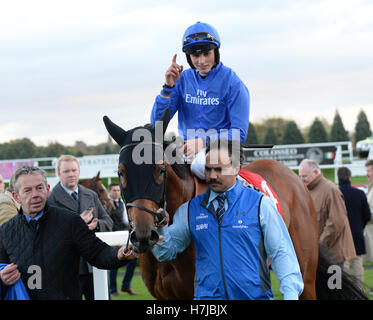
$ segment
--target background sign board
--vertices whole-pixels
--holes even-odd
[[[282,146],[278,145],[273,147],[272,149],[244,149],[244,162],[249,163],[261,159],[272,159],[281,162],[287,166],[291,167],[298,166],[303,159],[311,159],[316,161],[320,165],[332,165],[334,162],[337,147],[335,145],[323,146],[309,145],[308,147],[304,145],[290,145]]]
[[[100,171],[100,177],[117,177],[119,158],[119,154],[107,154],[105,155],[95,155],[89,156],[77,157],[79,163],[80,169],[80,179],[84,179],[91,178],[97,175],[98,171]],[[56,167],[57,158],[52,162],[52,166]],[[57,177],[57,171],[56,174]]]
[[[82,179],[91,178],[97,175],[98,171],[100,171],[100,177],[116,177],[118,170],[119,154],[107,154],[103,155],[97,155],[77,157],[80,167],[80,178]],[[14,171],[18,168],[25,165],[32,166],[37,166],[46,171],[48,178],[57,177],[56,165],[57,161],[57,157],[51,157],[47,158],[40,158],[16,160],[0,160],[0,173],[6,182],[8,181]]]
[[[91,178],[96,175],[100,170],[100,177],[117,177],[119,158],[119,154],[107,154],[109,155],[89,156],[85,156],[78,158],[79,163],[80,167],[80,177]]]
[[[4,161],[0,162],[0,173],[5,180],[9,180],[12,174],[12,173],[20,167],[25,165],[29,166],[33,166],[35,164],[34,161],[28,161],[30,160],[26,161]]]

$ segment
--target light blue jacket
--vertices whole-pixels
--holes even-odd
[[[196,292],[195,299],[211,299],[215,297],[219,299],[226,299],[226,292],[229,299],[270,299],[266,270],[263,261],[266,256],[271,259],[271,266],[280,283],[280,290],[286,300],[297,299],[303,290],[302,276],[293,245],[286,227],[272,200],[264,195],[260,203],[259,220],[258,224],[258,213],[243,200],[247,200],[254,191],[243,186],[238,180],[233,187],[226,191],[227,198],[225,206],[227,210],[223,218],[221,233],[222,254],[216,252],[219,234],[217,223],[212,220],[212,210],[203,210],[203,206],[199,206],[198,212],[190,213],[188,218],[188,203],[183,204],[176,212],[171,226],[157,229],[159,233],[165,236],[164,241],[153,248],[153,253],[159,261],[175,260],[177,254],[185,250],[192,238],[197,238],[197,232],[209,230],[216,233],[214,237],[212,232],[204,241],[199,243],[200,249],[211,251],[211,258],[221,255],[226,285],[222,281],[223,276],[220,271],[219,280],[215,269],[216,282],[218,285],[212,288],[210,281],[206,281],[206,272],[213,272],[209,268],[215,264],[220,269],[221,261],[208,261],[208,255],[199,256],[198,251],[203,252],[196,247],[197,254],[196,271],[199,282]],[[215,197],[218,195],[209,189],[206,193],[190,201],[199,201],[207,195],[204,206],[209,209],[211,204],[215,207]],[[242,244],[249,245],[250,243],[259,247],[261,240],[258,236],[258,227],[262,230],[263,235],[260,253],[254,248],[242,250]],[[215,292],[211,292],[209,297],[206,293],[210,288],[198,288],[207,284]],[[258,199],[254,196],[251,205],[255,207]],[[243,212],[250,214],[252,219],[242,216]],[[239,292],[235,290],[238,284],[244,289]],[[259,285],[264,293],[259,290],[253,288]],[[233,270],[228,270],[237,263]],[[222,236],[226,230],[227,237]],[[194,219],[191,224],[189,218]],[[212,242],[205,240],[210,238]]]
[[[210,71],[205,78],[201,77],[196,69],[187,69],[182,73],[180,78],[175,84],[173,88],[168,88],[164,87],[160,94],[157,96],[151,114],[151,124],[160,119],[165,109],[170,108],[172,118],[178,110],[178,123],[179,135],[184,137],[184,140],[193,139],[199,137],[205,138],[207,135],[214,139],[220,135],[220,130],[224,129],[228,130],[225,134],[225,138],[240,140],[242,143],[246,139],[249,121],[250,98],[248,89],[233,71],[220,62],[217,66]],[[201,130],[194,135],[188,134],[188,129]],[[206,132],[210,129],[215,129],[215,131]],[[237,133],[233,133],[233,129],[237,129]]]

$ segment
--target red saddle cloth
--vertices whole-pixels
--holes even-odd
[[[258,189],[263,193],[270,197],[275,204],[277,209],[281,216],[282,218],[282,214],[281,205],[279,199],[277,195],[265,179],[258,174],[251,172],[247,170],[242,170],[239,172],[239,176],[245,180],[248,184],[253,186]]]

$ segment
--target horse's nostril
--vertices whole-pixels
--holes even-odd
[[[137,238],[135,230],[134,232],[133,230],[130,234],[130,241],[133,245],[134,244],[138,243],[138,239]]]
[[[152,230],[151,233],[149,241],[151,244],[152,245],[156,244],[158,242],[159,238],[159,234],[154,230]]]
[[[137,232],[135,230],[131,232],[130,236],[130,240],[133,250],[138,253],[143,253],[149,250],[150,249],[159,241],[159,237],[158,233],[154,230],[149,231],[145,233]]]

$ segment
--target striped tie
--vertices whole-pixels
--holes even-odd
[[[218,206],[216,210],[216,215],[218,222],[219,225],[221,225],[222,219],[225,212],[225,198],[226,198],[225,194],[221,194],[215,198],[218,202]]]
[[[80,212],[80,206],[78,193],[75,191],[71,194],[71,195],[73,199],[77,202],[78,206],[78,212]]]
[[[78,201],[78,196],[77,192],[74,191],[71,195],[74,199],[74,200]]]

